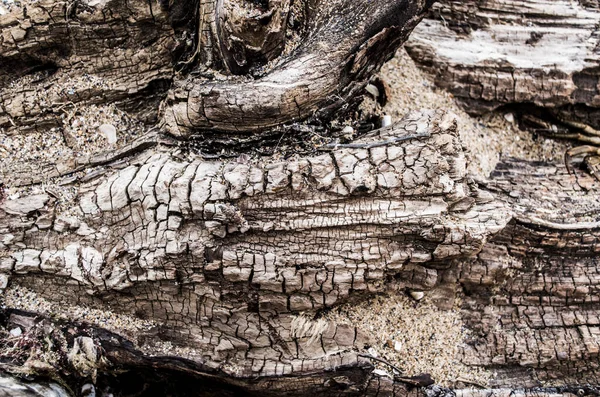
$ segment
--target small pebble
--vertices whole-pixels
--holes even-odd
[[[106,138],[109,144],[112,145],[116,143],[117,142],[117,138],[116,129],[113,125],[109,124],[102,124],[99,128],[99,130]]]
[[[365,89],[368,93],[372,95],[376,98],[380,96],[379,90],[375,85],[371,84],[367,84],[367,85],[365,88]]]
[[[377,351],[372,347],[371,347],[367,350],[370,355],[374,357],[378,357],[379,355]]]
[[[417,291],[411,290],[410,293],[411,297],[416,300],[419,301],[423,299],[425,295],[426,294],[422,291]]]
[[[372,373],[379,376],[391,378],[393,377],[386,371],[382,369],[374,369]]]
[[[2,290],[6,288],[8,284],[9,279],[7,275],[4,274],[0,274],[0,290]],[[6,239],[9,236],[5,236]]]
[[[505,120],[512,124],[514,124],[515,120],[514,115],[511,113],[505,113],[504,116]]]
[[[388,127],[392,125],[392,117],[389,115],[384,115],[381,120],[381,127],[384,128]]]
[[[95,397],[96,395],[96,393],[94,385],[88,383],[88,384],[83,385],[83,386],[81,390],[81,395],[87,397]]]
[[[402,349],[402,343],[399,341],[394,341],[393,347],[396,352],[400,352]]]
[[[342,132],[344,135],[349,134],[353,134],[354,132],[354,128],[350,126],[346,126],[342,131]]]
[[[14,337],[17,337],[22,335],[22,331],[20,327],[16,327],[10,330],[10,335]]]

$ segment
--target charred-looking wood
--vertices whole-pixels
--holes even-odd
[[[170,87],[173,75],[172,54],[176,47],[177,41],[164,13],[153,2],[139,1],[130,2],[118,1],[61,2],[49,1],[10,3],[10,12],[0,15],[0,127],[9,133],[22,134],[35,131],[46,133],[52,128],[62,128],[65,107],[116,103],[146,123],[156,123],[158,105]]]
[[[249,132],[262,130],[290,122],[303,120],[312,115],[326,119],[349,111],[348,106],[372,74],[407,37],[431,2],[421,1],[344,1],[314,1],[306,3],[308,24],[302,35],[292,40],[285,40],[286,22],[293,5],[290,1],[269,2],[269,9],[262,11],[261,6],[248,2],[218,1],[214,3],[216,19],[205,23],[213,26],[214,35],[207,35],[213,57],[221,57],[229,72],[240,73],[248,71],[254,59],[273,60],[287,46],[287,53],[279,57],[268,70],[253,79],[208,79],[196,76],[176,81],[163,108],[164,127],[171,133],[178,136],[187,136],[200,128],[216,131]]]
[[[571,177],[563,167],[543,163],[505,162],[480,189],[469,180],[454,117],[443,113],[417,113],[392,127],[376,131],[345,147],[331,147],[330,152],[276,162],[253,159],[178,159],[169,147],[159,146],[128,158],[125,165],[80,184],[76,204],[67,210],[46,194],[29,195],[5,200],[1,205],[2,277],[6,306],[22,305],[38,314],[5,311],[7,329],[2,335],[2,369],[50,375],[76,390],[82,383],[96,381],[96,386],[122,384],[128,376],[157,371],[211,385],[224,393],[280,395],[440,395],[445,393],[478,394],[461,388],[481,384],[463,377],[455,380],[455,390],[445,391],[437,386],[419,389],[430,382],[427,374],[391,374],[374,367],[379,362],[371,359],[369,335],[352,325],[329,320],[319,314],[345,302],[359,301],[380,293],[396,294],[407,289],[425,292],[442,307],[449,307],[459,295],[461,321],[471,334],[455,361],[473,370],[492,370],[483,388],[547,387],[529,393],[568,393],[548,386],[566,384],[593,396],[594,390],[584,385],[598,382],[599,331],[598,324],[600,279],[596,257],[600,227],[593,216],[600,208],[593,192],[600,187],[591,176]]]
[[[280,148],[293,148],[299,142],[308,153],[315,148],[302,141],[307,132],[325,136],[317,145],[328,143],[324,125],[330,117],[345,117],[361,100],[360,88],[403,41],[424,13],[428,3],[419,1],[374,2],[370,1],[316,2],[291,1],[279,3],[216,1],[179,1],[156,3],[137,0],[131,1],[44,2],[14,3],[0,17],[2,36],[0,43],[0,128],[9,135],[39,134],[63,140],[71,153],[58,159],[41,159],[38,167],[7,167],[2,173],[10,176],[10,185],[24,185],[82,169],[86,165],[105,163],[115,155],[109,154],[79,153],[76,140],[82,117],[95,117],[116,107],[121,110],[113,118],[123,122],[125,142],[135,148],[156,144],[153,135],[146,138],[149,125],[159,125],[209,156],[247,153],[262,147],[259,154],[268,155]],[[245,61],[254,77],[233,75],[227,65],[235,63],[227,49],[232,42],[242,43],[249,58]],[[252,26],[257,20],[261,28],[243,37],[241,26]],[[308,127],[298,122],[312,118]],[[254,56],[271,62],[266,66]],[[255,18],[260,10],[264,18]],[[246,23],[244,16],[253,16]]]
[[[228,70],[236,74],[246,74],[252,66],[262,66],[278,57],[285,48],[289,15],[291,10],[291,0],[281,0],[261,2],[246,1],[240,2],[224,1],[216,6],[222,8],[217,10],[217,28],[220,35],[219,49],[225,60]]]
[[[41,303],[37,313],[58,318],[87,333],[55,331],[57,351],[49,352],[37,341],[55,328],[8,313],[9,329],[21,328],[23,339],[4,333],[6,351],[14,352],[13,344],[33,340],[29,353],[4,354],[4,369],[75,368],[83,379],[132,364],[146,356],[176,355],[189,361],[197,375],[212,378],[216,372],[223,381],[252,392],[268,387],[274,396],[292,387],[299,396],[306,392],[369,394],[384,390],[400,392],[425,381],[405,373],[396,380],[372,373],[373,361],[361,356],[369,338],[353,326],[315,318],[316,314],[347,301],[387,291],[435,289],[449,261],[478,253],[489,236],[502,229],[509,216],[503,206],[478,192],[466,176],[466,163],[453,116],[440,113],[416,114],[392,127],[372,132],[349,147],[332,147],[328,152],[274,163],[260,159],[205,160],[199,157],[183,160],[172,156],[170,148],[157,147],[127,159],[127,166],[79,184],[77,204],[63,212],[52,197],[44,194],[5,200],[1,205],[3,286],[10,277],[5,304],[24,303],[33,290]],[[103,326],[72,305],[85,305],[96,315],[114,310],[114,318],[104,325],[135,343],[117,353],[95,329]],[[170,368],[164,361],[148,358],[155,369]]]
[[[598,182],[587,175],[571,175],[563,165],[505,160],[489,180],[476,184],[467,173],[468,162],[454,116],[443,112],[417,112],[388,127],[336,141],[318,121],[347,114],[363,86],[419,21],[430,2],[401,0],[160,2],[99,0],[60,3],[42,0],[8,5],[0,14],[0,128],[12,135],[31,133],[51,134],[60,129],[65,142],[77,140],[68,134],[82,112],[100,113],[106,103],[124,108],[115,117],[145,121],[119,133],[124,142],[106,151],[68,157],[58,153],[34,173],[23,163],[2,171],[7,193],[0,198],[0,287],[3,291],[0,334],[0,368],[9,373],[47,376],[77,396],[97,386],[99,394],[143,394],[151,376],[190,380],[200,394],[399,396],[561,395],[595,395],[599,377],[600,340]],[[450,357],[438,371],[411,371],[374,354],[373,329],[362,328],[338,312],[339,306],[396,298],[406,292],[413,300],[405,307],[422,309],[422,298],[455,314],[445,330],[413,334],[419,350],[433,339],[454,334]],[[316,145],[301,151],[283,141],[284,135],[323,133]],[[168,391],[186,393],[183,382],[162,384]],[[542,45],[546,36],[527,35],[530,46]],[[128,384],[134,376],[133,389],[102,390],[109,386]],[[250,147],[263,143],[268,151],[257,157]],[[114,125],[103,125],[104,134],[114,133]],[[429,351],[432,361],[443,351]]]
[[[154,122],[160,117],[165,128],[174,135],[187,136],[199,130],[249,132],[263,130],[317,115],[324,119],[347,114],[364,84],[404,41],[432,2],[423,0],[373,1],[312,1],[288,0],[261,2],[221,0],[183,1],[164,4],[137,0],[133,2],[107,2],[97,1],[69,3],[37,2],[16,7],[13,12],[0,16],[3,38],[0,47],[3,89],[0,95],[0,126],[7,128],[27,126],[32,129],[60,126],[58,108],[66,103],[109,103],[128,104],[133,112],[148,122]],[[27,94],[32,87],[53,87],[43,99]],[[158,114],[158,102],[163,99],[168,88],[169,93]],[[233,75],[251,72],[255,77]],[[174,74],[175,69],[185,74]]]
[[[480,0],[459,1],[445,0],[435,5],[425,20],[415,31],[406,47],[412,58],[435,76],[436,84],[447,89],[465,104],[465,109],[474,114],[480,114],[507,104],[523,104],[541,107],[553,112],[563,107],[576,121],[583,121],[599,128],[597,112],[599,100],[598,81],[600,68],[598,23],[600,12],[596,3],[561,0],[555,1],[525,1],[518,3],[505,0],[484,1]],[[578,108],[576,112],[569,111],[574,107]]]

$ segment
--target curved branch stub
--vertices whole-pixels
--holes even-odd
[[[209,80],[192,76],[175,84],[163,108],[163,121],[168,131],[177,136],[188,136],[196,129],[244,132],[258,131],[306,118],[322,108],[327,108],[326,115],[330,115],[355,95],[356,91],[389,57],[406,39],[409,33],[421,19],[431,2],[404,0],[396,1],[340,0],[336,1],[318,1],[309,15],[308,31],[297,47],[286,58],[281,58],[269,73],[258,79],[225,78]],[[234,73],[249,67],[253,47],[266,60],[272,59],[281,51],[289,5],[287,1],[274,2],[270,7],[279,8],[280,15],[271,16],[267,25],[253,34],[241,34],[241,28],[248,28],[248,20],[239,16],[243,5],[237,6],[217,2],[217,27],[222,57]],[[266,18],[272,9],[262,15]]]

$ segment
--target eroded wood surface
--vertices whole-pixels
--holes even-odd
[[[147,365],[178,370],[252,390],[262,390],[266,383],[249,381],[260,376],[276,394],[291,389],[298,395],[309,392],[407,395],[409,385],[372,372],[374,362],[363,355],[370,339],[351,326],[324,322],[313,315],[349,300],[360,300],[380,292],[425,291],[443,307],[461,295],[463,320],[473,333],[458,359],[466,365],[493,371],[488,387],[540,387],[556,385],[578,386],[596,382],[599,339],[598,320],[597,226],[589,225],[598,208],[596,184],[590,177],[568,175],[563,166],[512,161],[500,166],[489,182],[479,188],[467,177],[465,159],[452,116],[441,113],[417,114],[392,128],[378,131],[357,142],[372,148],[336,149],[316,156],[269,163],[242,158],[225,161],[180,161],[161,150],[128,159],[128,166],[81,184],[76,207],[58,211],[49,195],[25,197],[3,202],[3,279],[65,308],[77,304],[149,321],[149,328],[124,327],[114,331],[135,342],[135,347],[72,324],[65,341],[79,335],[103,346],[106,361],[96,363],[105,371],[116,365]],[[176,356],[175,362],[143,355],[151,354]],[[14,314],[9,323],[32,328]],[[165,341],[175,346],[164,352]],[[22,365],[40,365],[26,360]]]
[[[363,143],[384,142],[390,138],[407,136],[407,140],[368,149],[336,149],[318,156],[281,162],[203,161],[181,162],[164,153],[149,154],[121,170],[80,186],[78,204],[62,213],[53,209],[51,196],[39,195],[4,201],[2,205],[5,226],[3,268],[47,298],[73,304],[76,296],[80,303],[105,306],[162,323],[160,332],[197,349],[196,358],[210,366],[219,367],[226,362],[230,375],[263,376],[329,368],[357,358],[350,350],[361,343],[354,329],[330,324],[324,329],[304,327],[306,335],[295,335],[292,313],[321,310],[347,300],[360,291],[376,293],[391,283],[397,288],[431,289],[438,280],[437,264],[479,252],[487,237],[504,226],[507,212],[488,198],[480,199],[466,178],[465,161],[452,118],[431,114],[416,117],[365,138]]]
[[[447,89],[465,103],[467,111],[478,114],[506,105],[528,105],[547,109],[566,118],[583,121],[598,128],[598,67],[599,63],[598,26],[600,15],[597,2],[575,1],[513,1],[509,0],[479,1],[448,1],[438,3],[424,22],[417,27],[406,47],[413,58],[435,76],[436,84]]]
[[[340,144],[322,144],[303,154],[281,156],[276,149],[272,156],[237,155],[231,158],[187,150],[184,139],[201,132],[223,139],[264,134],[270,128],[308,118],[319,120],[347,112],[360,101],[359,91],[422,17],[429,1],[319,1],[227,2],[41,2],[16,7],[0,17],[0,126],[7,135],[45,133],[51,128],[63,129],[74,114],[97,104],[115,104],[146,124],[137,140],[85,156],[57,158],[33,173],[25,164],[1,182],[19,192],[0,201],[0,288],[5,291],[1,339],[1,368],[12,373],[34,373],[60,379],[77,394],[83,382],[105,382],[115,374],[134,374],[113,382],[148,381],[157,373],[190,383],[206,395],[379,395],[412,396],[597,395],[600,336],[598,289],[598,182],[583,173],[569,174],[563,165],[506,160],[487,181],[471,181],[454,116],[440,112],[417,112],[390,128],[376,130]],[[581,107],[589,120],[596,100],[592,69],[596,61],[594,3],[539,2],[529,11],[518,1],[501,14],[497,2],[468,2],[439,6],[428,20],[409,47],[438,73],[438,79],[477,109],[524,102],[551,108]],[[455,362],[491,374],[484,384],[456,378],[449,389],[429,385],[425,374],[394,375],[369,357],[370,335],[349,324],[323,320],[323,314],[344,303],[361,302],[377,294],[400,294],[421,292],[443,309],[456,306],[469,335]],[[547,42],[560,41],[578,63],[563,74],[525,64],[520,45],[510,66],[502,55],[471,65],[451,60],[444,39],[475,40],[488,34],[501,49],[514,48],[502,40],[515,37],[544,54]],[[55,191],[69,188],[71,203]],[[525,28],[515,14],[533,23]]]
[[[74,4],[67,2],[26,2],[0,17],[2,32],[0,51],[3,87],[0,96],[0,125],[8,129],[60,127],[61,108],[69,104],[115,103],[149,122],[160,121],[173,135],[188,136],[199,130],[240,132],[259,131],[315,116],[328,119],[341,108],[351,108],[367,81],[406,39],[431,2],[423,0],[375,1],[319,1],[273,2],[265,7],[248,1],[201,1],[197,3],[181,0],[162,7],[156,3],[137,0],[130,3],[91,1]],[[168,100],[159,108],[159,103],[166,95]],[[243,75],[252,69],[254,76]]]

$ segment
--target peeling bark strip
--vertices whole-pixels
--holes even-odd
[[[452,1],[446,0],[435,6],[427,19],[416,28],[406,47],[412,57],[436,76],[436,84],[447,89],[465,103],[468,112],[480,113],[508,104],[528,104],[551,109],[563,109],[562,116],[581,120],[595,126],[600,126],[600,113],[596,110],[600,105],[598,70],[600,63],[598,24],[600,15],[597,2],[554,0],[535,1],[487,0]]]

